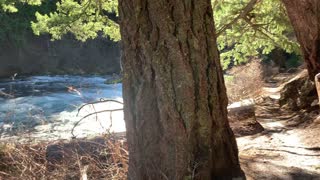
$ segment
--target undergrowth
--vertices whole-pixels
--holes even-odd
[[[263,86],[264,86],[264,82],[263,78],[264,70],[259,60],[255,59],[248,63],[244,65],[233,67],[228,73],[230,74],[227,76],[225,76],[225,83],[226,85],[229,102],[230,103],[240,101],[244,99],[255,98],[260,94]]]
[[[128,154],[126,142],[123,137],[121,138],[109,135],[104,137],[98,137],[90,140],[84,139],[74,139],[68,142],[62,141],[63,140],[52,142],[44,142],[36,144],[5,143],[1,143],[0,148],[0,179],[24,179],[28,180],[39,179],[54,179],[58,180],[63,179],[108,179],[119,180],[126,179],[126,174],[128,166]]]

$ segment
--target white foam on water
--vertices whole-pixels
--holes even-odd
[[[78,108],[87,103],[97,101],[101,98],[122,101],[122,85],[118,84],[110,85],[104,84],[105,78],[94,76],[35,76],[11,81],[0,82],[0,89],[12,90],[14,98],[0,97],[0,123],[7,124],[13,124],[13,127],[8,128],[0,127],[0,139],[11,137],[8,129],[14,129],[21,128],[23,132],[28,133],[28,138],[49,139],[70,138],[73,127],[80,119],[88,114],[98,111],[117,109],[122,109],[122,104],[111,102],[105,102],[83,107],[77,117]],[[78,137],[84,137],[90,135],[95,135],[107,132],[125,132],[125,126],[123,116],[123,111],[118,111],[114,112],[104,112],[84,118],[74,130],[74,134]],[[69,86],[71,86],[77,91],[70,91]]]

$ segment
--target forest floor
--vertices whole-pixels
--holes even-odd
[[[241,166],[245,173],[248,180],[267,179],[299,180],[320,179],[320,121],[319,110],[305,111],[294,112],[280,108],[278,101],[280,95],[279,78],[267,88],[264,88],[264,101],[256,105],[256,120],[264,127],[264,131],[254,135],[239,137],[237,139]]]

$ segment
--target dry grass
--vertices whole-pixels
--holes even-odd
[[[225,78],[225,83],[226,85],[229,102],[230,103],[240,101],[244,99],[252,98],[256,98],[261,92],[263,85],[264,87],[263,72],[263,68],[259,60],[253,59],[251,62],[241,66],[237,66],[231,69],[229,73],[230,75]]]
[[[126,174],[128,166],[128,154],[126,144],[123,138],[108,136],[106,137],[99,137],[89,140],[83,139],[68,141],[70,142],[58,141],[49,143],[47,142],[35,144],[2,143],[0,147],[0,179],[23,179],[27,180],[42,179],[57,179],[55,180],[66,179],[108,179],[119,180],[126,179]]]

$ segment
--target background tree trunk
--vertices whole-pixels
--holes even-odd
[[[236,142],[227,120],[227,99],[223,76],[216,45],[215,32],[211,5],[209,0],[188,0],[184,1],[170,0],[119,0],[120,23],[123,49],[122,59],[124,71],[123,90],[125,119],[130,156],[128,178],[137,180],[150,179],[188,179],[193,177],[197,179],[231,178],[243,175],[239,165]]]
[[[320,72],[320,0],[282,0],[287,10],[288,15],[293,26],[296,36],[301,48],[307,67],[310,78],[313,80],[316,74]]]

